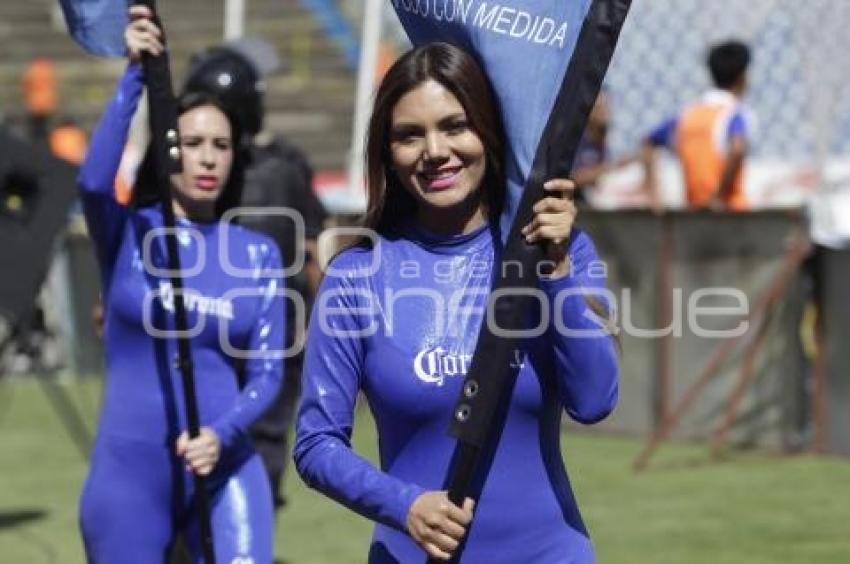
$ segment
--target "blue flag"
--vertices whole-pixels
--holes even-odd
[[[501,106],[508,145],[506,165],[508,195],[502,221],[502,233],[506,235],[516,212],[517,205],[535,158],[537,150],[576,47],[581,30],[590,10],[592,0],[507,0],[497,1],[471,0],[391,0],[398,16],[412,42],[417,45],[435,41],[446,41],[457,45],[474,54],[483,65]]]
[[[128,5],[127,0],[60,0],[68,30],[72,37],[87,51],[96,55],[112,57],[125,56],[124,31],[128,22]]]

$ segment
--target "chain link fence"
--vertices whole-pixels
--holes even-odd
[[[615,110],[611,142],[614,152],[629,152],[649,129],[697,97],[711,85],[705,62],[709,45],[731,38],[741,39],[752,45],[754,57],[750,75],[750,90],[745,102],[757,117],[757,135],[753,148],[755,157],[778,158],[809,162],[823,160],[830,156],[850,153],[850,81],[845,80],[850,72],[850,37],[844,32],[850,25],[850,3],[845,0],[750,0],[743,2],[736,0],[637,0],[634,5],[609,74],[608,83],[614,98]]]

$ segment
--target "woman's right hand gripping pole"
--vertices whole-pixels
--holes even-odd
[[[450,501],[446,491],[428,491],[417,497],[411,506],[407,518],[407,526],[408,532],[421,548],[432,558],[446,561],[450,560],[465,535],[473,516],[474,502],[471,498],[466,498],[462,508],[457,506]]]

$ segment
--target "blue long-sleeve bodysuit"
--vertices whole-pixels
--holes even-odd
[[[487,226],[464,236],[438,237],[409,226],[379,237],[378,243],[353,247],[335,257],[313,310],[306,351],[302,402],[298,419],[295,461],[305,482],[376,522],[369,563],[424,562],[425,554],[405,532],[407,512],[415,498],[425,491],[442,489],[455,441],[446,434],[451,412],[470,364],[491,285],[498,238]],[[583,294],[591,290],[604,305],[604,271],[588,235],[575,230],[568,246],[573,271],[566,277],[539,282],[546,306],[536,313],[542,335],[530,339],[514,354],[521,368],[497,449],[491,453],[486,483],[478,476],[478,502],[461,561],[472,563],[586,564],[595,561],[592,545],[581,519],[563,463],[559,443],[562,412],[583,423],[595,423],[611,412],[616,402],[618,375],[615,343],[592,313]],[[350,442],[356,397],[363,391],[378,425],[380,470],[353,452]]]
[[[84,210],[101,269],[105,313],[106,389],[91,467],[81,498],[80,520],[89,562],[149,564],[163,561],[176,532],[184,531],[197,556],[197,531],[192,504],[193,480],[175,453],[175,440],[186,425],[181,376],[175,365],[176,339],[155,337],[173,328],[173,291],[167,274],[156,270],[167,268],[164,237],[154,231],[163,224],[159,206],[132,210],[117,204],[113,196],[114,181],[130,122],[143,88],[141,69],[131,64],[94,133],[90,150],[79,177]],[[247,428],[272,401],[280,385],[284,318],[282,279],[272,270],[281,268],[277,247],[270,239],[241,227],[198,223],[178,218],[178,242],[183,276],[201,425],[211,426],[222,441],[222,455],[209,480],[212,498],[212,519],[217,561],[266,563],[272,560],[272,505],[266,474],[248,439]]]

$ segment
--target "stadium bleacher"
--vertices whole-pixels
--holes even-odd
[[[298,0],[254,0],[246,4],[245,35],[260,37],[274,44],[282,61],[282,70],[268,80],[268,124],[271,129],[284,133],[307,152],[317,169],[339,169],[344,167],[349,144],[353,104],[354,74],[344,56],[313,16]],[[20,79],[28,63],[36,57],[47,57],[55,62],[60,91],[60,114],[74,119],[86,129],[90,129],[111,94],[116,79],[123,67],[123,61],[99,59],[86,54],[69,38],[57,13],[58,3],[48,0],[38,0],[30,2],[0,2],[0,39],[3,45],[3,56],[0,62],[0,111],[11,123],[20,122],[24,112],[21,100]],[[204,0],[182,0],[159,3],[170,37],[173,66],[177,85],[191,53],[221,41],[223,25],[223,3]]]

